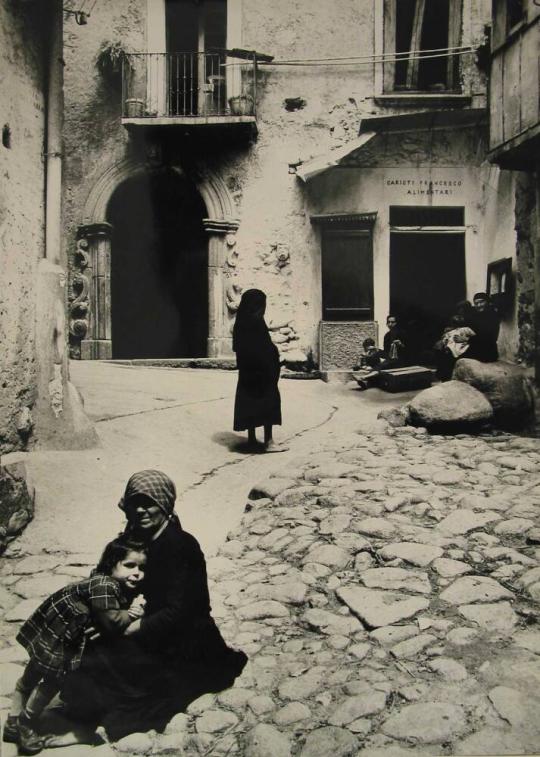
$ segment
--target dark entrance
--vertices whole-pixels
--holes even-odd
[[[401,326],[406,329],[412,343],[408,345],[417,354],[412,357],[418,359],[423,351],[430,349],[440,336],[449,318],[455,311],[455,305],[466,297],[465,268],[465,250],[463,233],[422,232],[418,233],[407,232],[401,233],[392,232],[390,244],[390,302],[391,312],[398,317]]]
[[[202,222],[207,210],[194,186],[183,175],[168,171],[157,174],[141,175],[127,181],[118,188],[111,199],[108,210],[108,220],[113,226],[111,261],[111,298],[112,354],[115,359],[193,357],[206,356],[208,331],[208,254],[206,234]]]

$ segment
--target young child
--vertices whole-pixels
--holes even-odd
[[[11,713],[4,728],[4,741],[17,742],[21,754],[30,755],[39,753],[44,745],[44,740],[34,730],[35,722],[60,689],[62,675],[79,667],[90,627],[101,635],[122,634],[130,623],[144,614],[144,600],[141,595],[137,596],[139,584],[144,575],[146,557],[143,547],[120,536],[107,545],[96,568],[89,578],[71,584],[56,592],[46,599],[22,626],[16,638],[31,656],[23,674],[17,683]]]
[[[358,365],[353,368],[353,370],[371,369],[377,367],[385,357],[385,353],[376,346],[374,339],[370,338],[365,338],[362,343],[363,352],[360,356],[360,361]]]

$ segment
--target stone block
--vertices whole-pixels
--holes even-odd
[[[323,371],[339,369],[350,370],[359,360],[363,340],[369,337],[377,340],[377,323],[368,321],[360,322],[328,322],[322,321],[320,325],[320,366]]]
[[[280,732],[278,729],[268,724],[260,723],[251,730],[246,736],[244,752],[245,757],[290,757],[291,751],[291,746],[288,737]]]
[[[359,744],[357,739],[346,729],[334,726],[327,726],[313,731],[308,735],[304,747],[300,753],[300,757],[327,757],[331,755],[334,757],[352,757],[357,754]]]
[[[451,741],[467,732],[467,723],[465,711],[461,706],[449,703],[428,702],[408,705],[389,717],[382,725],[382,733],[397,739],[413,739],[420,744],[439,743]]]

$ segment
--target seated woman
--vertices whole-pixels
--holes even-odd
[[[491,353],[486,353],[485,345],[483,340],[479,339],[474,331],[470,328],[466,326],[459,326],[452,329],[446,330],[441,340],[443,347],[440,353],[437,369],[437,375],[441,381],[446,381],[451,379],[455,363],[462,358],[477,360],[481,362],[492,362],[491,357]]]
[[[146,600],[146,615],[130,624],[118,640],[100,639],[89,645],[79,669],[68,676],[60,694],[72,718],[104,726],[109,738],[114,741],[130,733],[154,729],[162,730],[170,718],[203,693],[221,690],[230,686],[247,661],[246,654],[227,647],[212,617],[204,556],[195,538],[183,530],[174,511],[176,491],[172,480],[160,471],[146,470],[134,474],[129,480],[119,506],[127,516],[126,534],[145,544],[147,558],[143,590]]]

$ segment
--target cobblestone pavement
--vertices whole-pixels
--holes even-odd
[[[232,690],[202,697],[171,721],[164,734],[134,734],[113,745],[64,747],[64,757],[106,757],[111,754],[242,755],[249,757],[347,757],[405,757],[409,755],[527,754],[537,751],[540,740],[540,634],[537,612],[540,589],[540,442],[502,434],[468,437],[429,436],[423,429],[391,429],[381,422],[369,433],[335,434],[322,449],[294,460],[252,490],[242,523],[208,565],[214,614],[228,642],[245,650],[251,660]],[[17,627],[43,595],[86,573],[94,555],[18,555],[15,546],[1,565],[0,605],[6,613],[0,625],[0,708],[5,710],[25,653],[13,643]],[[17,753],[11,745],[3,745],[5,757]]]

